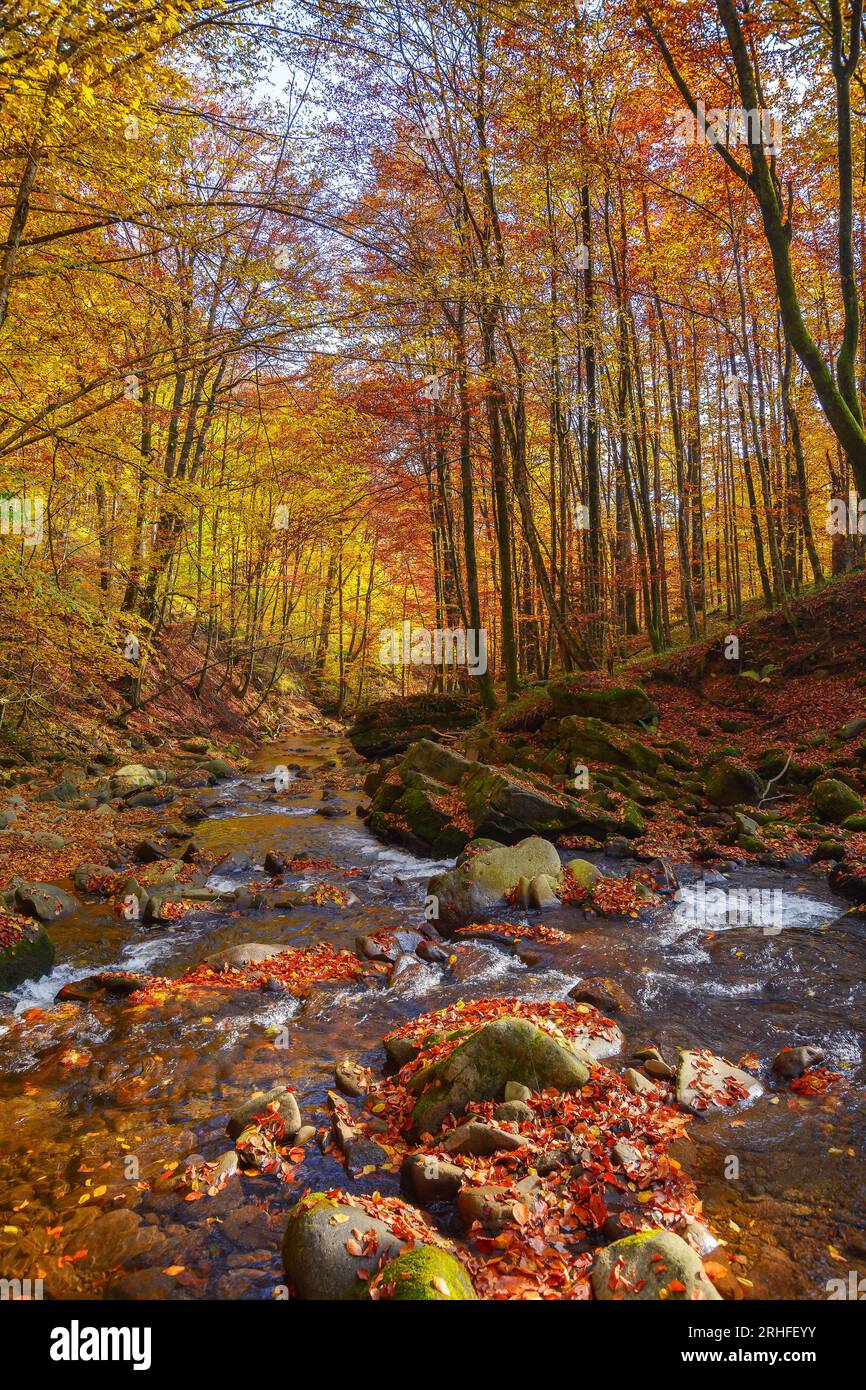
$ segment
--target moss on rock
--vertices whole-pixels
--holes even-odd
[[[413,1088],[422,1091],[413,1110],[412,1132],[416,1136],[426,1132],[434,1134],[447,1114],[461,1115],[471,1101],[502,1100],[506,1081],[517,1081],[537,1091],[551,1085],[561,1090],[580,1089],[591,1075],[592,1059],[562,1038],[558,1039],[525,1019],[503,1018],[485,1025],[460,1044],[446,1057],[426,1068],[413,1079]]]
[[[421,1246],[407,1251],[388,1262],[358,1296],[363,1301],[371,1299],[371,1285],[375,1285],[381,1298],[385,1294],[390,1300],[418,1301],[462,1301],[475,1300],[477,1296],[464,1267],[456,1257],[443,1249],[433,1246]]]

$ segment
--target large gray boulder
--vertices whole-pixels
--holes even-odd
[[[430,879],[427,892],[438,899],[438,927],[445,930],[470,922],[482,922],[506,907],[506,894],[524,878],[531,880],[542,874],[556,880],[561,872],[561,863],[556,849],[548,840],[532,835],[513,846],[499,845],[489,841],[479,844],[477,850],[471,843],[457,867]]]
[[[52,922],[76,910],[81,905],[76,898],[54,884],[37,882],[26,883],[16,878],[12,880],[15,907],[20,911],[43,922]]]
[[[693,1300],[697,1298],[716,1301],[721,1297],[707,1275],[697,1252],[675,1233],[659,1229],[641,1232],[614,1242],[597,1253],[592,1267],[591,1280],[595,1297],[603,1301]]]
[[[503,1100],[507,1081],[516,1081],[536,1091],[549,1086],[562,1090],[575,1090],[586,1084],[592,1069],[592,1058],[563,1038],[555,1038],[526,1019],[502,1018],[485,1025],[454,1048],[451,1054],[414,1075],[410,1087],[419,1094],[413,1110],[412,1131],[414,1135],[436,1132],[445,1116],[452,1112],[458,1118],[472,1101]]]
[[[360,1269],[371,1275],[380,1261],[396,1258],[403,1251],[403,1243],[384,1222],[367,1214],[364,1210],[314,1192],[302,1198],[289,1214],[282,1243],[283,1268],[293,1288],[300,1298],[307,1300],[347,1300],[362,1297],[366,1286],[359,1274]],[[376,1240],[373,1249],[365,1248],[364,1237],[368,1235]]]

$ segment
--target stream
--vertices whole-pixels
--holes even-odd
[[[413,959],[392,980],[316,987],[306,1001],[264,992],[253,1008],[246,990],[237,1001],[173,999],[144,1011],[119,998],[52,1008],[61,985],[107,968],[175,977],[213,951],[251,941],[301,947],[320,942],[352,950],[357,936],[388,927],[412,951],[430,875],[449,866],[377,842],[356,815],[360,790],[322,799],[323,782],[349,749],[338,737],[297,735],[259,751],[244,776],[198,794],[209,813],[194,833],[206,861],[234,855],[207,880],[220,889],[267,879],[261,865],[268,850],[333,860],[339,872],[307,871],[286,881],[300,890],[324,879],[352,891],[358,902],[245,913],[197,909],[178,922],[149,927],[117,917],[106,904],[89,904],[51,929],[58,956],[52,973],[0,999],[0,1278],[44,1278],[45,1297],[270,1299],[283,1296],[280,1241],[287,1211],[303,1189],[352,1186],[336,1156],[311,1142],[293,1183],[244,1172],[214,1196],[187,1202],[167,1179],[194,1154],[213,1161],[232,1146],[225,1133],[226,1116],[254,1091],[287,1081],[295,1088],[304,1121],[321,1127],[335,1062],[345,1055],[382,1068],[381,1036],[408,1018],[463,998],[497,995],[560,1000],[586,976],[613,976],[635,1000],[635,1014],[620,1020],[628,1051],[650,1041],[673,1057],[678,1046],[705,1046],[733,1061],[755,1052],[767,1092],[747,1109],[694,1120],[677,1153],[698,1183],[708,1221],[732,1251],[742,1252],[745,1297],[826,1299],[827,1281],[866,1271],[863,1048],[866,1031],[866,918],[830,893],[822,876],[747,866],[725,874],[724,884],[781,892],[781,930],[769,935],[756,925],[701,927],[681,921],[667,902],[634,920],[587,919],[572,907],[544,913],[543,923],[570,932],[569,943],[539,947],[529,967],[502,945],[467,941],[450,969]],[[843,1081],[825,1096],[798,1096],[773,1084],[769,1063],[781,1046],[818,1043]],[[276,800],[265,777],[277,764],[298,765],[289,793]],[[397,1192],[398,1174],[381,1172],[357,1179],[357,1190]],[[624,873],[631,861],[604,863],[607,873]],[[325,804],[348,812],[337,818],[321,814]],[[700,871],[679,871],[686,886]]]

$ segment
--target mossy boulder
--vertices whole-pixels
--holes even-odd
[[[491,727],[499,733],[536,732],[554,712],[554,705],[545,685],[524,690],[517,698],[495,714],[491,722]]]
[[[467,778],[475,769],[475,764],[454,751],[429,739],[421,739],[411,745],[401,762],[401,768],[404,774],[413,771],[433,779],[437,782],[449,786],[456,786]]]
[[[124,798],[137,792],[149,790],[156,786],[159,779],[156,772],[140,764],[128,764],[117,770],[111,777],[109,789],[112,798]]]
[[[602,876],[599,868],[591,862],[581,858],[575,858],[568,861],[565,866],[579,885],[589,891]]]
[[[368,1275],[377,1258],[395,1258],[402,1253],[404,1242],[395,1235],[384,1221],[369,1215],[362,1209],[320,1192],[305,1195],[289,1213],[282,1243],[282,1260],[285,1273],[296,1294],[303,1300],[349,1300],[362,1297],[367,1283],[358,1272],[364,1270]],[[354,1230],[360,1232],[362,1238],[368,1231],[374,1235],[378,1246],[376,1254],[353,1254],[346,1248]],[[354,1243],[360,1249],[363,1243],[354,1238]]]
[[[602,1301],[623,1300],[664,1300],[687,1301],[699,1298],[718,1302],[720,1295],[710,1280],[696,1251],[675,1233],[660,1228],[637,1233],[614,1242],[597,1253],[592,1267],[591,1280],[595,1297]]]
[[[435,1133],[449,1112],[459,1117],[472,1101],[503,1100],[506,1082],[515,1081],[539,1091],[549,1085],[560,1090],[575,1090],[585,1085],[591,1074],[592,1057],[571,1045],[565,1038],[555,1038],[526,1019],[502,1018],[485,1025],[455,1047],[449,1055],[416,1074],[412,1079],[412,1089],[420,1093],[413,1109],[412,1132],[416,1137],[424,1133]]]
[[[55,957],[55,948],[43,925],[30,921],[22,923],[20,935],[8,945],[0,945],[0,992],[10,991],[26,980],[40,978],[52,970]]]
[[[365,709],[348,731],[348,738],[355,750],[365,758],[373,760],[403,752],[413,743],[422,738],[435,738],[436,732],[464,729],[477,722],[479,715],[479,706],[467,697],[438,694],[422,694],[376,702]]]
[[[762,790],[760,781],[755,772],[739,759],[731,757],[722,757],[708,769],[705,780],[707,798],[715,805],[724,807],[742,804],[754,805],[759,798]]]
[[[629,768],[652,775],[656,773],[661,760],[658,750],[597,718],[568,715],[559,722],[558,742],[575,762],[597,761],[619,767]]]
[[[373,1281],[369,1282],[359,1296],[363,1302],[371,1298],[371,1287],[375,1288],[378,1299],[385,1297],[391,1300],[416,1301],[460,1301],[475,1300],[477,1296],[464,1267],[454,1255],[438,1247],[420,1246],[407,1251],[387,1263]]]
[[[524,878],[530,880],[541,874],[557,878],[562,870],[557,850],[549,841],[537,836],[531,836],[512,846],[497,845],[480,849],[468,856],[454,869],[433,877],[429,882],[427,892],[438,899],[438,927],[446,930],[471,921],[483,921],[506,906],[506,894]]]
[[[579,799],[557,790],[532,772],[511,767],[497,768],[479,765],[461,788],[467,815],[474,828],[474,835],[494,838],[505,843],[512,843],[534,833],[552,839],[563,833],[576,833],[599,837],[616,831],[617,820],[585,797]]]
[[[453,793],[453,788],[415,770],[400,768],[400,780],[392,779],[381,783],[374,796],[366,821],[371,831],[382,839],[399,843],[418,852],[430,853],[438,857],[449,857],[459,852],[469,840],[469,833],[454,821],[453,813],[444,799]]]
[[[644,690],[636,686],[612,686],[601,689],[583,688],[575,679],[550,683],[548,693],[556,712],[562,715],[574,715],[597,719],[610,724],[621,725],[651,720],[658,717],[658,711],[652,703]]]
[[[841,824],[850,817],[864,811],[864,801],[855,790],[839,779],[825,777],[816,782],[810,794],[810,804],[821,821],[832,824]]]
[[[858,832],[866,831],[866,813],[856,813],[847,817],[842,823],[843,828],[849,831]]]

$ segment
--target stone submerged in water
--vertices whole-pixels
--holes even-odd
[[[585,1085],[591,1074],[592,1058],[563,1039],[555,1038],[527,1020],[515,1018],[504,1018],[486,1024],[453,1049],[449,1056],[424,1069],[413,1078],[413,1088],[421,1092],[413,1110],[412,1133],[417,1136],[425,1132],[435,1133],[448,1113],[460,1117],[472,1101],[502,1100],[507,1081],[530,1082],[537,1091],[551,1085],[560,1090],[575,1090]]]
[[[818,1065],[823,1062],[825,1054],[822,1048],[816,1045],[800,1045],[792,1047],[786,1047],[780,1050],[775,1057],[772,1064],[774,1073],[783,1080],[795,1080],[802,1076],[808,1068]]]
[[[729,1107],[736,1103],[751,1100],[762,1093],[763,1087],[755,1077],[705,1049],[681,1051],[676,1076],[676,1097],[679,1105],[695,1114]]]
[[[675,1233],[659,1229],[638,1233],[614,1242],[598,1252],[593,1263],[591,1278],[595,1298],[602,1300],[673,1300],[688,1301],[696,1298],[717,1301],[721,1298],[707,1275],[696,1251]]]

